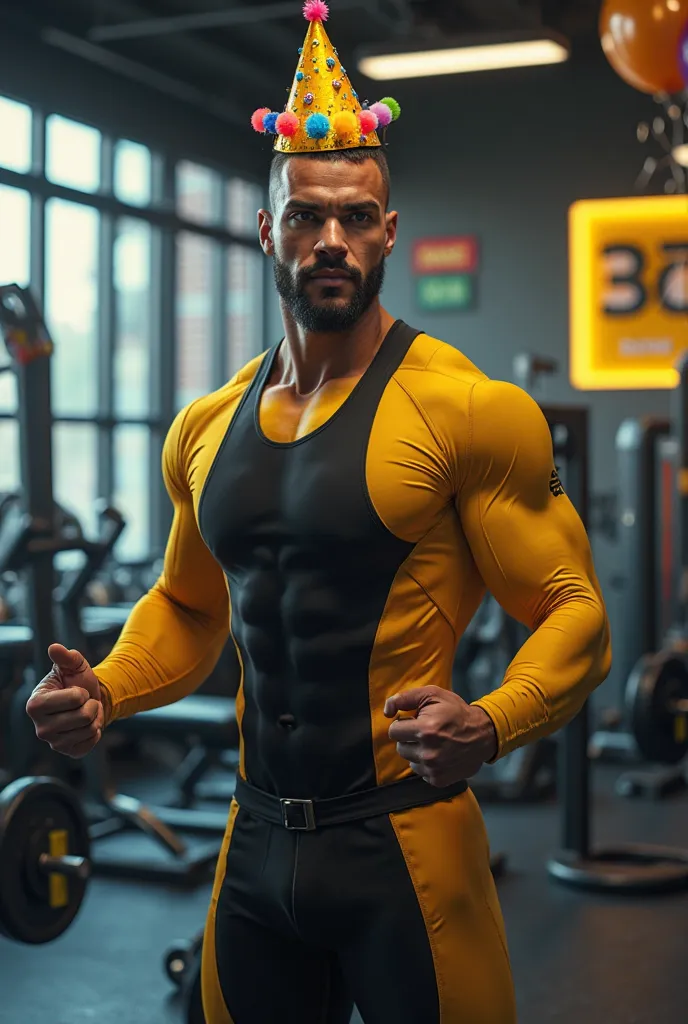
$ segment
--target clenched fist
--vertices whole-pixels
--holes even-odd
[[[99,682],[85,658],[77,650],[69,650],[58,644],[53,644],[47,652],[53,663],[53,669],[35,688],[26,706],[27,713],[34,723],[37,737],[48,743],[53,750],[73,758],[81,758],[87,755],[100,740],[104,726],[104,711]]]

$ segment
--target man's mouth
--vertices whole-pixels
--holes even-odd
[[[340,282],[351,279],[351,275],[343,270],[320,270],[311,275],[314,279],[323,280],[329,282]]]

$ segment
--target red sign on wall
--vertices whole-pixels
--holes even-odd
[[[413,248],[413,271],[416,275],[462,273],[470,274],[478,271],[479,249],[477,236],[454,236],[450,237],[422,239],[415,242]]]

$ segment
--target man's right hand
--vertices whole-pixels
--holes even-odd
[[[82,758],[92,750],[100,739],[104,726],[104,711],[99,682],[85,658],[77,650],[69,650],[58,644],[52,644],[47,652],[53,663],[53,669],[35,688],[26,706],[27,713],[34,723],[37,737],[48,743],[53,750],[73,758]]]

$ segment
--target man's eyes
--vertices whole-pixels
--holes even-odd
[[[291,214],[289,219],[302,222],[315,219],[315,214],[310,211],[296,211]],[[362,224],[372,220],[371,219],[370,215],[362,211],[356,211],[348,216],[347,220],[352,220],[356,223]]]

